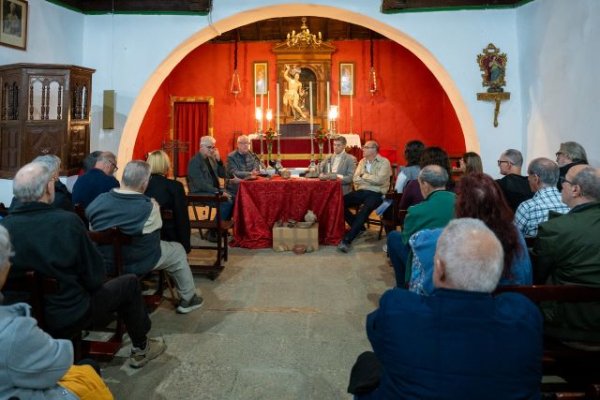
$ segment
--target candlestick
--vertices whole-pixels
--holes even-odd
[[[326,106],[327,114],[328,114],[329,114],[330,107],[330,83],[331,82],[327,81],[326,86]],[[327,125],[329,129],[330,121],[329,115],[328,115],[327,116]]]
[[[263,121],[262,110],[264,110],[263,105],[263,95],[261,92],[260,101],[261,116],[260,119],[260,130],[262,133],[263,129]]]
[[[309,103],[310,123],[310,129],[311,135],[313,132],[313,95],[312,86],[312,82],[313,81],[309,82]]]
[[[280,144],[280,138],[281,134],[280,129],[280,87],[278,82],[276,85],[276,129],[278,136],[277,135],[278,145],[278,157],[279,161],[281,159]]]
[[[311,154],[311,158],[309,166],[309,171],[312,176],[314,173],[316,168],[314,156],[314,141],[313,122],[313,118],[312,95],[312,80],[309,84],[309,101],[310,123],[310,132]]]
[[[350,132],[348,133],[353,133],[353,94],[351,94],[350,97]]]
[[[270,91],[267,91],[267,109],[270,109]]]
[[[340,90],[338,89],[337,95],[338,95],[337,99],[338,111],[338,122],[339,120],[341,115],[341,111],[340,94]],[[340,127],[339,123],[338,126],[339,127]]]

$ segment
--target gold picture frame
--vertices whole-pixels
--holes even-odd
[[[26,0],[0,0],[0,45],[16,48],[17,49],[26,50],[27,38],[28,12],[28,4]]]
[[[340,95],[345,96],[350,96],[354,95],[355,82],[354,81],[354,62],[341,62],[339,65],[339,85]]]
[[[254,95],[267,95],[268,89],[268,62],[254,62],[253,66],[254,76]]]

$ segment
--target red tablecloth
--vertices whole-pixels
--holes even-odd
[[[327,245],[337,245],[343,237],[344,231],[343,198],[341,186],[341,181],[323,181],[316,179],[284,179],[275,177],[271,179],[261,178],[254,181],[241,181],[236,199],[234,213],[234,239],[231,245],[249,248],[267,248],[272,246],[272,228],[276,221],[292,219],[298,221],[303,221],[303,217],[310,208],[316,215],[319,223],[319,243]]]

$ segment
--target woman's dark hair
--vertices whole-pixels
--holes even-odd
[[[480,173],[464,175],[460,180],[455,208],[456,219],[467,217],[480,219],[494,232],[501,243],[504,251],[504,269],[503,276],[510,277],[510,268],[514,259],[524,250],[520,245],[517,229],[513,223],[514,213],[506,201],[500,186],[489,175]]]
[[[419,165],[421,169],[428,165],[438,165],[446,169],[449,177],[453,176],[448,155],[442,148],[438,147],[428,147],[423,150],[419,161]]]
[[[422,153],[425,147],[421,141],[417,140],[413,140],[406,143],[404,151],[404,155],[407,162],[407,166],[418,165]]]
[[[463,161],[465,165],[465,174],[478,173],[483,173],[482,161],[480,157],[477,153],[473,152],[466,152],[462,157]]]

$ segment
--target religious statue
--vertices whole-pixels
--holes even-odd
[[[291,70],[289,65],[285,65],[285,69],[283,73],[283,78],[287,81],[288,85],[283,97],[283,105],[290,108],[295,120],[306,120],[306,116],[300,106],[300,99],[305,94],[299,79],[300,75],[298,68]]]
[[[477,58],[477,62],[482,72],[482,84],[484,87],[488,87],[487,92],[490,93],[500,93],[504,91],[503,86],[506,86],[505,77],[505,73],[507,61],[507,55],[504,53],[500,53],[500,50],[490,43]]]

